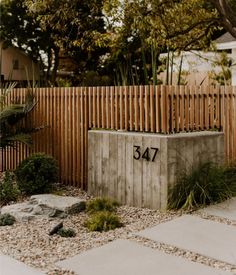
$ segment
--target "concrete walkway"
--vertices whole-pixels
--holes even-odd
[[[21,262],[14,259],[8,256],[4,255],[0,255],[0,275],[41,275],[45,274],[43,273],[37,269],[33,268],[30,267]]]
[[[80,275],[154,275],[158,274],[163,275],[229,275],[235,274],[229,272],[198,263],[179,257],[167,254],[155,249],[147,247],[134,241],[122,240],[117,240],[98,248],[95,248],[66,260],[57,263],[58,266],[71,270]],[[184,215],[169,222],[160,224],[137,233],[137,235],[154,241],[163,243],[202,255],[208,258],[214,259],[235,266],[236,271],[236,227],[218,222],[208,220],[192,215]],[[221,217],[234,220],[236,219],[236,197],[218,206],[211,207],[201,210],[202,212]]]
[[[62,268],[73,271],[79,275],[158,275],[232,275],[236,273],[228,272],[217,268],[213,268],[206,265],[194,262],[184,258],[168,254],[158,250],[150,248],[131,240],[117,240],[100,247],[95,248],[55,264]],[[136,233],[136,235],[158,242],[164,243],[184,250],[193,252],[218,261],[235,266],[236,271],[236,228],[235,226],[201,218],[193,215],[184,215],[171,221],[163,223]],[[36,269],[27,266],[23,263],[4,255],[0,255],[0,275],[38,275],[45,274]],[[235,221],[236,219],[236,197],[223,203],[200,210],[203,213],[220,217]]]

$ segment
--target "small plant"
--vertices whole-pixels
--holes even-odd
[[[61,236],[62,237],[67,237],[65,238],[70,237],[75,237],[76,235],[75,231],[73,230],[75,229],[67,228],[69,229],[64,228],[60,228],[57,232],[57,234]]]
[[[236,195],[236,168],[226,168],[217,166],[211,163],[205,163],[194,169],[189,173],[183,173],[179,179],[177,183],[170,192],[168,203],[169,209],[183,209],[188,210],[196,208],[202,206],[208,205],[212,203],[219,202],[223,201],[231,197]]]
[[[20,192],[15,183],[14,177],[14,173],[10,172],[11,171],[6,171],[4,174],[3,178],[0,183],[0,206],[4,205],[12,201],[16,201],[18,197]]]
[[[112,200],[107,198],[97,198],[87,203],[86,210],[88,213],[92,214],[97,212],[102,211],[114,212],[119,205],[118,202]]]
[[[94,214],[85,222],[85,226],[87,227],[89,231],[100,231],[98,232],[113,230],[122,226],[122,224],[120,221],[119,217],[116,215],[107,211],[102,211]]]
[[[13,225],[15,221],[15,219],[12,215],[8,214],[0,214],[0,226]]]
[[[55,159],[52,157],[42,153],[38,153],[32,155],[26,159],[22,161],[15,171],[16,179],[18,185],[20,190],[26,194],[34,194],[45,193],[51,190],[52,184],[57,181],[58,175],[58,168]]]

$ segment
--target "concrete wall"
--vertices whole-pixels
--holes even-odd
[[[141,207],[146,207],[154,209],[165,209],[167,205],[168,189],[175,184],[178,175],[184,168],[189,169],[201,162],[213,161],[219,163],[224,163],[224,138],[222,133],[216,132],[201,132],[167,135],[144,133],[140,133],[113,131],[107,131],[91,130],[88,135],[88,191],[90,195],[114,198],[123,204]],[[142,157],[147,147],[148,148],[150,160],[146,160],[147,154]],[[141,154],[138,160],[139,155],[138,150]],[[158,150],[150,148],[157,148]],[[157,150],[155,158],[154,155]]]

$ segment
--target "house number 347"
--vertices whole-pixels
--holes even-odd
[[[151,148],[147,147],[144,151],[141,149],[141,146],[134,146],[134,151],[133,158],[137,160],[142,159],[140,158],[145,159],[148,161],[150,161],[154,162],[158,151],[160,149],[153,147],[149,147]]]

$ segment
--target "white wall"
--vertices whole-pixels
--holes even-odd
[[[235,86],[236,86],[236,48],[232,49],[232,54],[233,62],[234,66],[232,66],[232,85]]]

